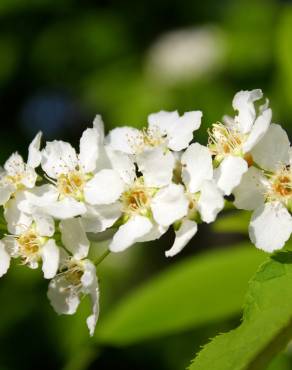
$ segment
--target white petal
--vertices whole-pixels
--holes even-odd
[[[99,314],[99,292],[98,283],[96,275],[96,269],[93,263],[88,260],[85,263],[84,273],[81,279],[82,284],[84,288],[85,293],[89,294],[91,299],[92,310],[92,314],[86,320],[89,331],[91,336],[93,336],[98,318]]]
[[[139,130],[132,127],[128,127],[126,126],[124,127],[118,127],[110,131],[105,140],[106,144],[107,144],[115,150],[116,150],[129,154],[134,154],[136,150],[135,149],[135,145],[140,139],[140,135],[141,135]]]
[[[75,313],[78,307],[80,300],[78,296],[72,290],[67,280],[60,275],[53,278],[50,282],[48,292],[48,296],[49,300],[55,311],[59,314],[66,314],[71,315]]]
[[[194,143],[196,144],[191,144],[183,154],[181,158],[182,167],[182,178],[184,183],[188,189],[191,193],[195,193],[201,189],[202,183],[206,180],[210,180],[213,176],[213,172],[212,157],[210,152],[208,148],[198,143]]]
[[[127,154],[124,153],[120,151],[114,150],[111,147],[107,146],[105,148],[106,155],[108,160],[108,162],[106,166],[104,164],[104,168],[109,168],[115,170],[126,184],[132,184],[135,179],[136,175],[136,172],[135,165],[132,158]]]
[[[272,171],[276,169],[280,163],[289,163],[289,156],[290,144],[288,136],[284,129],[279,125],[275,124],[271,124],[271,125],[267,132],[257,145],[253,149],[251,153],[255,162],[264,169]]]
[[[29,189],[34,187],[37,179],[37,174],[33,168],[29,167],[27,167],[24,173],[24,177],[22,178],[21,182],[25,187],[29,188]]]
[[[137,164],[140,172],[142,172],[145,182],[145,186],[156,187],[161,187],[167,185],[171,182],[173,176],[173,172],[175,163],[175,159],[173,155],[170,151],[165,151],[163,147],[155,147],[153,148],[145,149],[142,153],[137,155],[136,158]]]
[[[263,175],[262,171],[252,166],[248,170],[242,177],[240,185],[236,187],[233,191],[235,198],[234,204],[237,208],[247,210],[253,210],[257,208],[263,204],[265,199],[264,195],[265,189],[264,183],[265,179]]]
[[[107,205],[91,206],[87,206],[87,212],[82,217],[82,222],[86,232],[98,233],[102,232],[113,225],[120,217],[122,213],[121,210],[121,202],[115,202],[109,206]]]
[[[4,165],[4,169],[7,171],[8,175],[13,176],[21,175],[24,173],[25,169],[25,164],[22,157],[16,152],[11,155],[5,163]]]
[[[6,235],[1,241],[3,244],[7,253],[12,257],[14,258],[18,258],[19,254],[19,245],[17,240],[14,235]]]
[[[263,95],[261,90],[257,89],[256,90],[246,91],[241,91],[236,94],[233,99],[233,103],[232,104],[234,109],[238,111],[238,114],[235,118],[236,122],[238,122],[241,133],[248,133],[251,129],[253,124],[256,117],[256,113],[254,105],[254,102],[262,98]]]
[[[152,130],[159,130],[161,134],[166,134],[171,130],[177,119],[179,119],[179,115],[177,111],[167,112],[169,111],[162,111],[148,115],[148,127]]]
[[[239,185],[243,174],[248,171],[248,166],[245,160],[240,157],[228,156],[223,160],[218,168],[214,172],[214,177],[217,183],[218,187],[222,190],[225,195],[230,195],[234,188]]]
[[[231,117],[228,115],[224,115],[222,120],[223,120],[224,125],[229,128],[229,129],[234,130],[234,128],[236,124],[233,117]]]
[[[3,205],[8,201],[15,190],[15,187],[12,185],[8,184],[0,187],[0,205]]]
[[[102,204],[110,204],[115,202],[120,196],[124,189],[124,184],[117,172],[109,169],[105,169],[98,172],[91,180],[86,183],[84,190],[84,195],[87,202],[93,205]]]
[[[81,283],[83,288],[83,292],[85,293],[89,292],[93,284],[95,285],[96,281],[96,269],[94,264],[89,260],[84,260],[83,262],[84,270],[83,274],[81,278]]]
[[[108,248],[113,252],[119,252],[123,251],[132,245],[141,238],[148,233],[149,233],[153,226],[150,220],[146,217],[140,216],[139,215],[130,218],[126,223],[119,227],[118,231],[115,234]]]
[[[49,177],[53,178],[57,178],[62,174],[66,174],[71,171],[75,169],[78,163],[76,152],[75,150],[69,143],[61,141],[55,141],[57,140],[51,142],[47,142],[46,147],[42,151],[42,157],[41,164],[43,169]]]
[[[43,246],[41,253],[43,265],[42,263],[42,270],[46,279],[51,279],[56,275],[59,265],[60,257],[60,253],[59,248],[56,244],[55,240],[53,239],[49,239],[47,243]]]
[[[93,127],[97,130],[99,139],[99,144],[102,144],[104,140],[104,123],[102,119],[101,115],[97,114],[94,119],[93,123]]]
[[[200,111],[194,111],[190,112],[187,112],[181,117],[176,121],[168,135],[168,147],[175,151],[179,151],[185,149],[189,144],[193,138],[193,132],[199,128],[201,124],[202,112]]]
[[[0,277],[2,277],[8,271],[10,264],[10,260],[11,258],[5,247],[4,243],[1,240],[0,242]]]
[[[31,214],[35,212],[37,208],[40,209],[49,205],[56,202],[58,198],[59,194],[58,190],[53,185],[48,184],[40,186],[36,186],[28,191],[22,191],[22,199],[19,200],[18,205],[19,209],[24,212]]]
[[[152,201],[151,208],[155,221],[163,226],[168,226],[185,216],[187,214],[189,202],[184,192],[184,189],[182,185],[171,184],[164,188],[159,190],[155,196]]]
[[[31,225],[32,221],[32,217],[22,212],[18,209],[18,204],[17,199],[14,198],[9,200],[6,204],[4,211],[4,216],[7,223],[7,228],[10,234],[18,235],[20,234],[24,231]]]
[[[200,213],[201,217],[204,222],[209,223],[214,222],[219,212],[223,209],[224,205],[224,198],[222,192],[218,188],[214,181],[206,181],[202,184],[200,196],[198,203],[198,209]]]
[[[50,237],[54,235],[55,229],[55,224],[53,219],[51,216],[44,214],[35,214],[34,213],[33,218],[36,224],[36,229],[39,235],[44,236]]]
[[[35,168],[39,166],[41,161],[41,155],[40,146],[41,142],[42,134],[40,131],[35,137],[29,146],[28,151],[28,155],[27,166],[33,168]]]
[[[291,167],[292,165],[292,147],[290,147],[289,150],[289,159],[288,163]]]
[[[278,202],[274,202],[263,205],[254,211],[249,228],[249,233],[251,241],[259,248],[267,252],[272,252],[282,248],[291,235],[292,229],[292,218],[287,209],[283,205]]]
[[[75,259],[82,259],[87,257],[89,249],[90,243],[87,237],[85,232],[80,218],[74,218],[70,219],[60,221],[60,226],[62,241],[67,250],[68,250],[73,254]]]
[[[144,242],[153,241],[159,239],[162,235],[166,233],[169,227],[168,226],[166,227],[155,223],[149,232],[142,237],[137,240],[137,242]]]
[[[40,207],[39,210],[40,211],[52,216],[57,219],[61,219],[59,220],[71,218],[82,215],[82,214],[86,213],[86,207],[84,203],[76,201],[74,198],[69,198],[67,197],[59,201],[57,201],[46,206]]]
[[[266,109],[268,110],[263,111],[261,115],[257,118],[253,126],[252,127],[247,140],[243,145],[243,149],[244,153],[246,153],[250,151],[263,137],[267,131],[270,125],[272,117],[272,113],[271,109]]]
[[[197,223],[186,218],[182,221],[182,223],[180,227],[175,233],[176,235],[175,240],[173,245],[169,250],[165,252],[165,256],[168,257],[172,257],[179,253],[188,243],[196,233],[197,231]]]
[[[88,173],[92,172],[96,169],[99,152],[99,136],[98,132],[96,128],[89,128],[84,131],[80,140],[80,146],[79,163],[84,173]]]

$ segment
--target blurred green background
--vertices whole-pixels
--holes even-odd
[[[145,126],[148,114],[163,109],[185,111],[199,109],[204,112],[202,128],[195,138],[202,143],[206,142],[206,129],[226,113],[232,114],[231,102],[236,90],[261,88],[270,100],[275,122],[280,123],[290,132],[292,125],[292,2],[275,0],[227,1],[206,0],[202,2],[190,1],[143,1],[37,0],[0,0],[0,63],[1,163],[16,149],[25,156],[28,143],[38,130],[43,130],[46,139],[69,140],[76,145],[83,129],[90,125],[96,112],[102,114],[108,130],[119,125]],[[249,215],[241,213],[235,218],[230,210],[212,226],[202,225],[198,234],[184,251],[174,260],[165,259],[164,252],[171,244],[174,235],[170,232],[158,242],[135,246],[125,253],[109,257],[98,271],[101,293],[101,315],[94,339],[89,339],[85,322],[89,310],[88,301],[84,301],[75,317],[57,317],[46,299],[47,283],[40,274],[15,264],[0,283],[0,370],[52,369],[77,370],[93,369],[138,370],[150,369],[169,370],[184,369],[202,346],[217,333],[227,331],[238,325],[248,280],[265,256],[247,243],[246,229]],[[292,369],[289,349],[271,364],[268,370],[285,370]],[[105,245],[94,246],[94,253],[101,253]]]

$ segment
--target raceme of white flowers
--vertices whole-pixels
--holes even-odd
[[[37,134],[28,149],[28,157],[26,163],[18,153],[12,154],[0,171],[0,203],[2,207],[2,238],[0,242],[0,277],[8,271],[12,257],[33,269],[41,267],[45,278],[49,280],[48,297],[57,314],[75,314],[82,297],[89,295],[92,305],[92,314],[86,319],[90,334],[94,333],[99,311],[99,290],[96,268],[110,252],[120,252],[137,243],[158,239],[172,226],[175,233],[174,243],[165,253],[168,258],[180,252],[197,232],[199,223],[212,223],[224,207],[225,197],[233,194],[235,208],[253,211],[249,227],[250,238],[257,248],[272,252],[283,247],[292,232],[292,160],[290,144],[287,134],[278,124],[271,123],[272,113],[267,100],[261,103],[263,95],[261,90],[239,91],[233,98],[234,117],[226,116],[210,128],[208,146],[196,143],[195,132],[200,128],[202,115],[200,111],[187,112],[181,116],[176,112],[163,111],[149,115],[147,127],[142,130],[130,127],[117,127],[105,135],[101,116],[96,116],[92,127],[85,130],[81,137],[78,153],[69,143],[61,141],[46,142],[41,148],[41,133]],[[108,229],[112,230],[108,250],[96,260],[90,257],[91,242],[88,238],[95,234],[108,235]]]

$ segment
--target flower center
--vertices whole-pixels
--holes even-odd
[[[68,285],[65,289],[65,290],[69,290],[74,292],[75,294],[79,295],[80,292],[81,294],[82,284],[81,279],[84,273],[84,266],[82,261],[78,261],[73,259],[68,259],[64,264],[60,270],[60,272],[59,276],[63,276],[61,277],[64,278]]]
[[[208,131],[209,137],[208,146],[213,155],[220,157],[216,159],[222,160],[225,156],[229,154],[240,155],[243,142],[246,140],[246,135],[240,133],[236,131],[231,129],[220,123],[212,124],[212,129]]]
[[[81,172],[76,170],[76,171],[69,172],[68,174],[61,174],[58,179],[57,182],[57,187],[60,194],[64,197],[72,197],[79,201],[83,200],[83,190],[87,180],[85,175]]]
[[[81,279],[84,273],[84,272],[80,267],[80,266],[75,265],[75,266],[70,268],[66,273],[66,279],[71,285],[75,286],[79,286],[81,282]]]
[[[147,147],[156,147],[160,145],[165,144],[166,140],[166,135],[163,135],[159,129],[159,128],[154,127],[156,128],[143,128],[143,129],[139,131],[139,133],[138,137],[128,137],[128,140],[130,145],[133,149],[136,154],[138,154],[144,151],[146,146]]]
[[[23,178],[25,177],[24,174],[20,173],[16,173],[18,174],[11,175],[7,175],[2,178],[2,184],[7,185],[13,185],[18,189],[24,189],[25,187],[22,183]]]
[[[270,186],[268,191],[267,198],[270,200],[275,200],[282,201],[287,207],[290,200],[292,200],[292,172],[289,166],[288,167],[284,166],[278,170],[275,174],[270,175],[270,180],[269,178]]]
[[[149,188],[145,186],[141,178],[135,181],[136,182],[132,188],[123,193],[121,197],[123,208],[124,213],[130,216],[136,214],[144,215],[144,216],[148,214],[150,207],[150,203],[153,196],[156,190],[153,188]]]
[[[26,263],[30,261],[35,260],[37,261],[39,258],[39,253],[41,248],[45,242],[47,238],[39,236],[38,234],[33,227],[31,227],[25,232],[19,236],[18,235],[17,240],[19,248],[19,254],[22,259],[23,259],[24,263]]]
[[[277,176],[275,178],[273,182],[273,190],[280,195],[284,197],[288,197],[292,196],[292,175],[290,170],[285,170]]]

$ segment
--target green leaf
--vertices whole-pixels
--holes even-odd
[[[275,57],[277,61],[279,66],[281,95],[280,102],[283,101],[285,105],[288,105],[289,109],[289,113],[291,112],[292,102],[291,98],[292,78],[292,65],[291,50],[292,30],[291,26],[292,18],[292,8],[291,4],[286,4],[282,9],[282,11],[279,15],[279,24],[278,29],[276,34],[277,38]],[[281,108],[287,111],[287,107]]]
[[[99,341],[116,345],[129,345],[147,339],[184,331],[212,321],[225,319],[239,312],[242,305],[243,299],[247,288],[248,280],[255,271],[257,267],[263,260],[265,254],[246,244],[226,249],[210,251],[200,256],[195,256],[175,265],[143,285],[121,301],[99,324],[96,331],[96,336]]]
[[[226,334],[220,335],[211,341],[198,355],[194,360],[189,369],[192,370],[203,370],[212,368],[212,370],[257,370],[266,369],[267,365],[274,356],[281,351],[292,337],[292,252],[287,251],[277,253],[261,266],[259,270],[250,282],[245,304],[242,324],[234,330]]]
[[[287,354],[283,353],[280,354],[274,358],[268,367],[267,370],[291,370],[290,361],[290,359]]]

